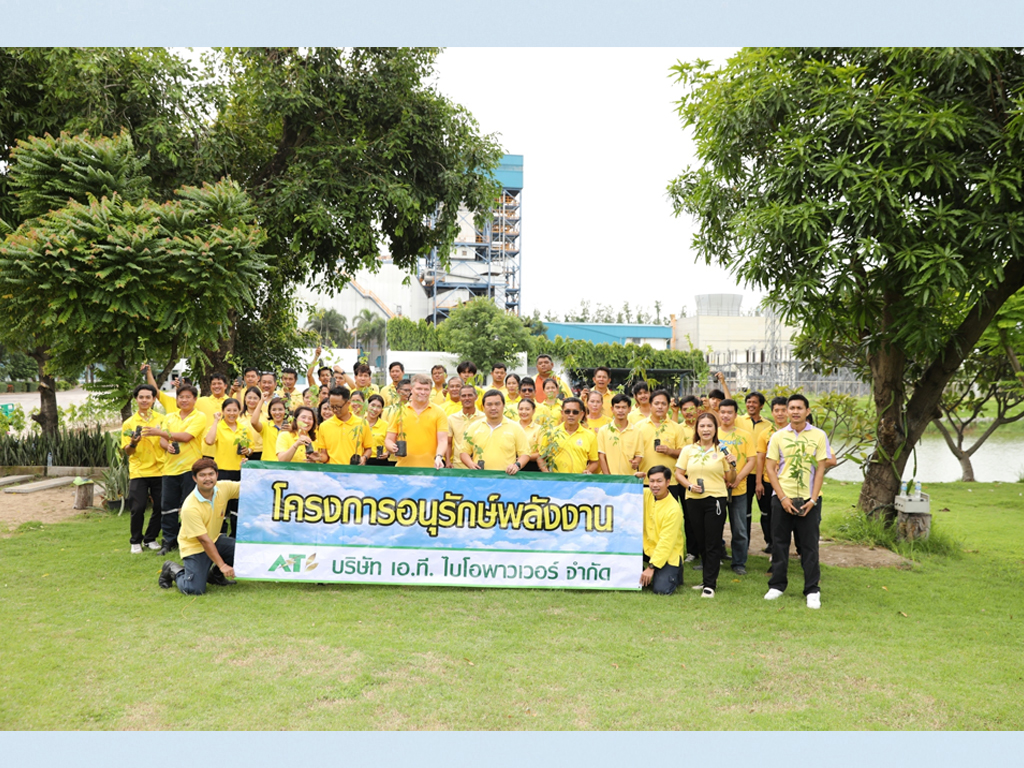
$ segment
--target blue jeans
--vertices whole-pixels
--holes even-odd
[[[674,565],[666,565],[660,568],[654,567],[648,561],[645,566],[653,567],[654,571],[650,585],[653,592],[660,595],[672,595],[681,581],[681,575],[682,571],[681,564]]]
[[[185,595],[202,595],[206,591],[208,576],[214,561],[204,551],[199,553],[184,557],[182,562],[184,570],[178,573],[176,580],[177,588]],[[235,543],[234,539],[222,535],[213,543],[225,564],[233,566]]]
[[[740,566],[745,566],[748,557],[749,533],[747,526],[747,497],[744,490],[734,489],[731,499],[728,503],[728,514],[730,525],[732,541],[731,540],[732,556],[731,563],[733,567]]]

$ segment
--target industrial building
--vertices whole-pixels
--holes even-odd
[[[364,308],[387,319],[397,316],[441,322],[459,304],[476,297],[489,297],[503,310],[519,315],[521,306],[521,257],[520,248],[522,217],[523,155],[504,155],[494,174],[502,188],[494,209],[484,213],[478,227],[475,213],[463,208],[458,213],[459,233],[449,256],[449,266],[445,268],[439,255],[433,252],[421,260],[416,274],[410,280],[407,272],[395,266],[388,255],[381,254],[378,271],[359,270],[345,287],[333,297],[309,286],[300,293],[300,299],[322,309],[334,309],[351,322]]]

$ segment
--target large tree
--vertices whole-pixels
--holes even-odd
[[[430,83],[437,49],[370,49],[292,48],[228,49],[209,52],[202,67],[195,67],[162,49],[0,49],[0,162],[19,139],[68,131],[110,135],[126,128],[140,157],[148,157],[147,172],[155,199],[169,199],[174,189],[229,177],[250,197],[267,238],[263,248],[274,268],[266,273],[254,309],[228,307],[229,329],[197,357],[207,371],[231,368],[239,352],[264,350],[268,338],[282,351],[301,335],[294,316],[283,310],[298,283],[315,280],[319,287],[341,288],[358,268],[377,269],[381,251],[389,251],[398,266],[410,269],[435,246],[443,254],[457,231],[456,212],[462,203],[475,210],[488,210],[498,189],[490,174],[502,152],[493,138],[482,136],[470,113],[441,96]],[[16,205],[0,165],[0,218],[17,228]]]
[[[30,334],[47,352],[47,375],[76,373],[85,361],[103,364],[106,383],[123,406],[138,375],[139,364],[158,359],[194,355],[229,332],[230,311],[253,305],[253,291],[267,265],[259,249],[263,236],[248,198],[233,181],[178,189],[172,201],[154,200],[147,196],[149,180],[133,150],[129,134],[112,138],[65,135],[18,141],[8,176],[20,204],[16,210],[23,223],[0,243],[0,325],[6,340]],[[56,430],[55,399],[44,396],[39,421],[45,431]],[[44,378],[44,389],[54,390],[54,381]]]
[[[674,67],[687,91],[678,106],[685,127],[692,130],[699,162],[669,185],[678,214],[692,214],[698,223],[693,245],[701,258],[726,266],[741,282],[766,291],[768,303],[802,331],[797,351],[824,366],[853,365],[870,380],[877,420],[877,446],[867,468],[859,504],[864,511],[889,516],[907,459],[939,406],[941,394],[1005,300],[1024,285],[1024,154],[1021,140],[1024,55],[1016,49],[743,49],[716,72],[706,61]]]

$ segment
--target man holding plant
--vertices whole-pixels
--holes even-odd
[[[505,398],[496,388],[486,391],[483,398],[485,419],[474,422],[466,431],[464,447],[460,454],[461,462],[470,469],[486,469],[505,472],[509,475],[516,475],[530,460],[529,444],[524,430],[519,424],[504,417]]]
[[[141,554],[144,546],[157,551],[160,547],[156,540],[161,528],[161,477],[163,473],[164,453],[156,436],[143,437],[142,430],[148,427],[159,427],[163,424],[164,416],[152,410],[158,396],[156,388],[148,384],[137,386],[134,392],[137,410],[122,426],[121,446],[129,460],[129,477],[128,502],[130,513],[130,542],[132,554]],[[151,498],[153,507],[148,527],[143,531],[146,505]]]
[[[772,500],[772,562],[769,589],[763,599],[774,600],[782,596],[787,587],[790,538],[796,533],[801,545],[801,562],[804,574],[804,592],[808,609],[820,609],[820,571],[818,545],[820,523],[821,487],[831,454],[825,432],[807,423],[810,402],[801,394],[793,394],[786,400],[790,424],[772,435],[766,450],[766,471],[775,495]]]
[[[444,460],[448,447],[448,420],[443,410],[430,402],[431,380],[426,375],[416,374],[411,379],[412,389],[411,401],[400,408],[390,421],[385,442],[386,449],[397,456],[397,467],[433,467],[438,470],[444,467]],[[399,452],[398,440],[403,442],[403,451]]]

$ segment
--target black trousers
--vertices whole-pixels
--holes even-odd
[[[821,509],[821,498],[805,516],[791,515],[783,509],[778,497],[772,497],[772,552],[771,575],[769,581],[769,588],[785,591],[788,585],[789,548],[791,536],[797,537],[800,544],[800,557],[804,575],[804,595],[819,592],[820,570],[818,541],[820,529]]]
[[[191,472],[186,472],[179,475],[169,476],[163,476],[161,487],[161,526],[163,534],[163,542],[165,546],[177,547],[177,537],[180,527],[179,513],[183,502],[195,487],[195,482]]]
[[[772,545],[771,520],[772,500],[774,493],[772,486],[768,483],[763,481],[764,492],[761,498],[757,499],[757,503],[760,510],[760,523],[766,546],[770,549]]]
[[[228,533],[230,528],[230,536],[232,539],[236,538],[238,522],[238,499],[233,499],[228,502],[225,512],[225,517],[222,526],[222,534]],[[218,473],[218,480],[240,481],[241,477],[241,470],[220,470]]]
[[[693,515],[696,536],[701,544],[703,586],[717,589],[717,583],[721,562],[721,543],[727,512],[727,502],[725,498],[708,496],[704,498],[692,498],[687,500]]]
[[[130,513],[130,544],[150,543],[156,540],[161,530],[161,496],[162,480],[161,476],[136,478],[130,480],[128,495],[128,502]],[[143,534],[146,507],[151,499],[153,507],[148,526],[145,526],[145,534]]]

